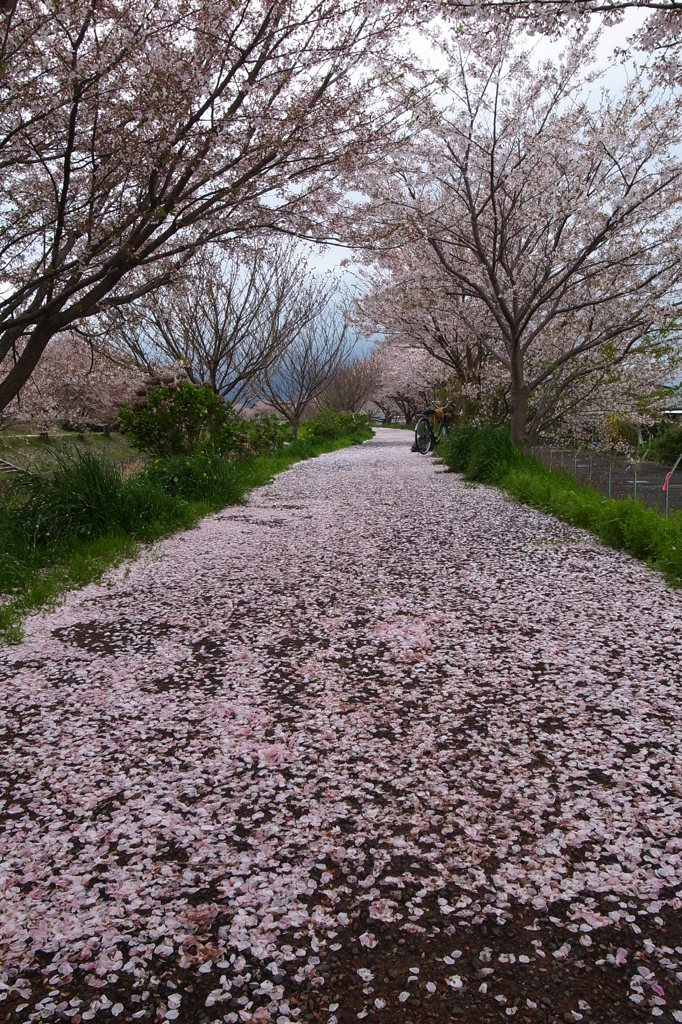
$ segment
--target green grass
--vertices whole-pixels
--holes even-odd
[[[17,581],[5,552],[0,557],[0,586],[4,593],[4,602],[0,604],[0,639],[12,643],[19,642],[23,635],[21,621],[29,613],[42,607],[53,605],[66,590],[81,587],[100,578],[107,569],[136,554],[139,544],[134,538],[113,532],[91,541],[72,540],[27,554],[21,565],[21,580]],[[14,575],[14,586],[11,581]]]
[[[7,493],[0,503],[0,639],[17,643],[22,637],[21,622],[29,612],[54,604],[65,591],[97,580],[110,567],[135,556],[141,545],[195,525],[202,517],[225,506],[243,501],[246,495],[298,461],[360,443],[372,436],[371,428],[364,427],[342,438],[302,438],[273,453],[230,463],[209,452],[191,456],[153,460],[135,475],[124,480],[117,468],[89,452],[59,454],[48,476],[9,480]]]
[[[0,432],[0,457],[22,469],[34,472],[45,472],[53,469],[61,456],[87,451],[97,456],[101,461],[118,465],[129,463],[139,463],[143,457],[138,449],[122,434],[113,432],[108,436],[103,433],[86,433],[82,435],[72,432],[61,431],[52,433],[46,438],[39,436],[25,436],[16,432],[19,428],[14,428],[14,432],[8,429]],[[32,428],[26,428],[26,434],[36,433]]]
[[[439,456],[451,470],[462,473],[467,480],[494,485],[525,504],[553,514],[564,521],[593,532],[608,546],[625,551],[664,573],[668,582],[675,587],[682,587],[682,512],[667,518],[631,499],[625,501],[608,499],[590,487],[577,483],[561,473],[549,470],[538,459],[525,455],[513,445],[508,432],[502,429],[483,427],[459,429],[453,432],[446,443],[439,446]]]

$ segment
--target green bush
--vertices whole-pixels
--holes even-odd
[[[145,405],[133,409],[126,405],[121,409],[121,423],[124,430],[141,450],[152,454],[168,456],[188,455],[206,444],[223,455],[238,452],[243,443],[244,422],[235,415],[231,405],[206,386],[198,387],[186,381],[177,387],[163,386],[150,391]]]
[[[675,517],[668,520],[656,553],[655,563],[665,574],[668,581],[677,586],[682,586],[682,513],[678,513]]]
[[[167,495],[190,500],[197,500],[219,505],[238,501],[242,495],[235,466],[229,462],[218,452],[209,447],[184,456],[164,457],[155,460],[145,472],[146,479]]]
[[[21,478],[18,484],[25,496],[22,512],[23,529],[32,543],[41,544],[60,541],[68,537],[87,539],[102,535],[109,528],[112,521],[117,522],[120,514],[123,484],[120,474],[114,466],[101,462],[92,453],[76,451],[69,454],[62,453],[58,456],[56,468],[49,477],[28,476]]]
[[[626,530],[627,510],[624,502],[612,501],[597,525],[595,531],[605,544],[616,549],[626,549]]]
[[[325,441],[338,439],[345,436],[350,436],[364,432],[366,436],[371,436],[369,429],[369,418],[363,414],[346,412],[336,413],[327,408],[323,408],[304,424],[299,431],[299,437],[304,440],[317,441]]]
[[[245,422],[246,435],[249,448],[254,454],[261,455],[278,452],[282,449],[284,445],[292,440],[291,428],[288,423],[279,421],[275,415],[261,417]]]
[[[682,452],[682,424],[676,426],[672,426],[660,434],[653,440],[648,456],[649,459],[659,462],[667,466],[671,466]]]
[[[174,528],[191,525],[193,518],[191,511],[185,502],[180,502],[160,488],[145,472],[137,474],[124,482],[116,521],[111,523],[114,528],[128,535],[141,539],[153,538],[164,534]]]
[[[488,427],[467,427],[454,429],[438,453],[449,468],[462,473],[466,479],[487,483],[497,483],[522,458],[521,454],[512,443],[509,431],[504,428]]]
[[[369,430],[371,437],[370,419],[368,415],[361,413],[342,412],[337,414],[337,427],[338,433],[336,437],[349,436],[359,433],[366,437]]]
[[[631,499],[621,504],[626,506],[624,514],[623,528],[624,544],[625,549],[637,558],[644,560],[649,560],[654,558],[658,549],[665,526],[665,519],[657,512]]]
[[[480,481],[486,483],[497,483],[519,459],[521,454],[513,444],[509,432],[503,428],[484,427],[477,431],[471,445],[468,463],[465,473],[468,479]]]
[[[12,537],[0,534],[0,543],[5,553],[15,549],[18,541],[32,547],[58,544],[69,539],[91,540],[115,531],[141,536],[148,533],[151,526],[156,534],[160,528],[180,524],[186,519],[176,502],[142,473],[124,481],[116,467],[102,462],[94,455],[86,451],[66,455],[60,454],[54,474],[44,477],[26,476],[16,482],[8,499],[2,503],[3,513],[0,522],[12,524]]]
[[[0,500],[0,592],[10,592],[20,586],[26,573],[26,568],[31,559],[31,544],[24,528],[24,514],[25,498],[15,483],[8,487]]]
[[[449,434],[446,441],[439,446],[439,456],[452,471],[466,473],[477,431],[475,427],[462,427],[452,430]]]

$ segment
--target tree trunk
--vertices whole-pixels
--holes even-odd
[[[527,451],[529,446],[527,433],[528,391],[524,381],[523,368],[521,353],[517,351],[512,359],[511,376],[510,408],[511,414],[511,435],[513,443],[523,451]]]
[[[36,326],[18,357],[16,362],[4,379],[0,381],[0,414],[17,395],[34,371],[48,343],[53,335],[53,331],[46,327]]]

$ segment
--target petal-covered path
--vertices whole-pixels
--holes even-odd
[[[599,546],[588,535],[443,472],[432,460],[411,454],[409,433],[382,430],[372,442],[294,467],[239,508],[229,508],[70,597],[59,610],[29,620],[25,642],[2,653],[0,744],[0,1021],[340,1022],[682,1021],[682,595],[631,558]]]

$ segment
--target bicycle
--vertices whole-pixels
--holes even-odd
[[[453,411],[449,404],[444,407],[431,406],[425,409],[417,420],[415,427],[415,448],[421,454],[428,454],[442,439],[447,438],[449,428],[453,419]]]

